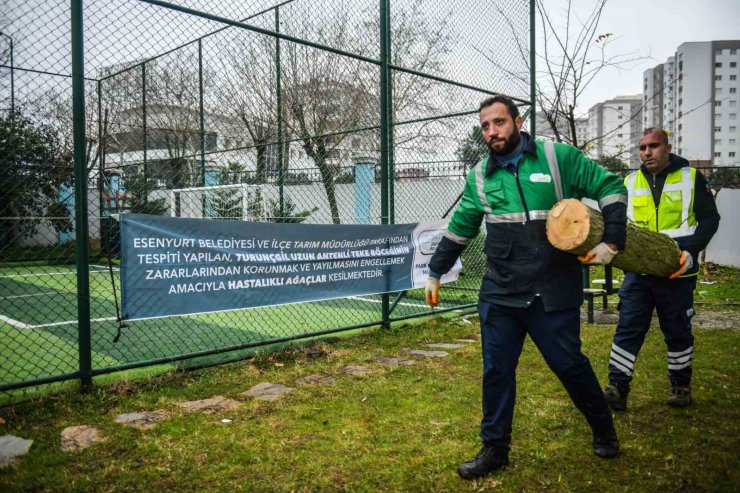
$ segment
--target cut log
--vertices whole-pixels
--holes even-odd
[[[600,212],[590,208],[577,199],[564,199],[556,204],[549,212],[547,220],[547,238],[555,248],[577,255],[584,255],[601,241],[604,228],[603,218]],[[667,277],[679,269],[680,249],[674,240],[664,234],[637,227],[629,222],[627,226],[626,248],[618,253],[611,262],[611,266],[627,271],[659,277]]]

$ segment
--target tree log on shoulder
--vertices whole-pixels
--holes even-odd
[[[556,204],[549,212],[547,220],[547,237],[551,244],[558,249],[577,255],[584,255],[601,241],[604,228],[603,218],[600,212],[590,208],[577,199],[564,199]],[[679,269],[680,250],[676,242],[667,235],[638,227],[633,224],[627,223],[626,248],[618,253],[611,262],[612,266],[627,271],[659,277],[667,277]]]

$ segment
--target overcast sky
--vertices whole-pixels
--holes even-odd
[[[600,76],[586,91],[578,107],[582,113],[594,104],[621,95],[641,93],[642,71],[663,62],[676,51],[677,47],[683,42],[740,39],[740,0],[609,0],[601,19],[599,33],[613,33],[615,38],[611,45],[612,53],[635,53],[652,58],[621,71],[610,69],[604,70]],[[595,0],[573,0],[574,11],[585,16],[592,11]],[[567,6],[567,0],[543,0],[549,11],[556,16]]]

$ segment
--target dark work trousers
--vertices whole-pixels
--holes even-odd
[[[576,406],[584,414],[595,435],[613,432],[613,420],[606,401],[589,361],[581,352],[580,327],[580,312],[579,308],[550,312],[545,312],[541,299],[537,297],[528,308],[512,308],[483,302],[479,303],[483,360],[483,416],[480,435],[485,444],[508,446],[511,440],[512,423],[516,392],[515,372],[527,332],[550,367],[562,383]]]
[[[622,286],[619,291],[619,320],[611,349],[609,368],[609,380],[625,394],[629,392],[629,386],[635,367],[636,359],[650,326],[653,310],[657,310],[658,320],[668,349],[668,378],[673,385],[690,385],[692,372],[691,363],[693,358],[694,340],[691,329],[691,319],[694,313],[693,302],[693,294],[696,284],[696,276],[674,279],[660,278],[627,272]]]

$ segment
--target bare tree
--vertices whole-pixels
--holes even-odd
[[[276,105],[277,97],[275,52],[276,40],[270,37],[242,31],[234,31],[222,48],[222,52],[226,54],[224,70],[228,72],[224,77],[220,77],[217,92],[221,105],[234,113],[246,131],[256,151],[256,183],[264,183],[266,179],[270,145],[277,141],[277,114]]]
[[[282,59],[281,67],[283,114],[287,138],[298,140],[304,152],[316,166],[326,193],[333,222],[339,223],[339,212],[335,192],[335,180],[339,173],[339,163],[353,151],[365,153],[377,152],[380,132],[366,129],[379,124],[379,69],[377,65],[359,61],[300,44],[282,41],[281,45]],[[257,150],[258,179],[261,175],[267,143],[276,140],[276,89],[275,40],[271,37],[238,32],[228,44],[228,76],[219,83],[223,96],[220,101],[236,113],[248,132]],[[454,36],[446,22],[433,23],[428,19],[421,0],[415,0],[409,4],[394,9],[392,46],[392,63],[414,70],[441,73]],[[312,41],[358,53],[377,53],[379,45],[379,20],[376,12],[367,12],[364,20],[357,20],[344,11],[328,17],[293,16],[283,18],[281,30]],[[393,78],[393,121],[409,116],[430,115],[444,107],[444,95],[435,90],[434,81],[421,77],[404,74]],[[396,130],[395,141],[398,146],[434,136],[430,130],[436,123],[424,123]]]
[[[614,33],[599,33],[600,21],[608,0],[598,0],[583,19],[574,12],[573,1],[569,0],[563,10],[563,17],[557,25],[552,12],[544,4],[544,0],[535,0],[544,51],[537,54],[536,101],[539,111],[544,117],[556,140],[584,149],[603,135],[580,141],[576,131],[576,122],[579,118],[576,109],[584,92],[607,69],[622,69],[647,58],[633,53],[612,53],[611,46],[615,40]],[[497,59],[492,52],[479,51],[494,66],[516,80],[521,88],[529,88],[529,48],[521,43],[521,37],[514,35],[519,56],[527,60],[525,72],[513,72]],[[506,17],[506,12],[497,6],[499,15]],[[513,30],[514,23],[508,22],[509,27]],[[629,125],[629,118],[624,125]]]
[[[158,162],[164,167],[159,172],[164,175],[173,188],[187,187],[198,183],[205,163],[198,163],[201,136],[200,127],[200,81],[197,58],[186,49],[180,49],[148,66],[148,74],[146,91],[147,107],[147,130],[151,137],[151,148],[166,150],[167,158]],[[204,93],[212,87],[212,75],[204,69],[203,80]]]

